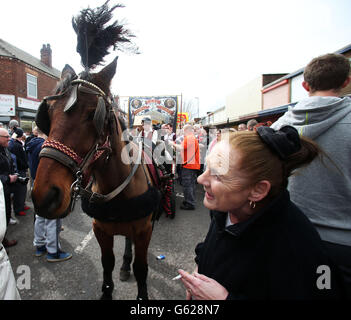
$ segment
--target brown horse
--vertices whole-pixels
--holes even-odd
[[[72,68],[66,65],[62,72],[60,83],[54,95],[44,98],[38,110],[36,122],[38,126],[48,137],[40,154],[40,160],[32,193],[32,197],[36,213],[42,217],[53,219],[65,217],[72,211],[76,196],[81,194],[83,211],[93,217],[93,230],[101,248],[103,273],[102,299],[111,299],[114,286],[112,277],[115,261],[113,250],[113,235],[123,235],[133,241],[135,249],[133,268],[138,287],[138,299],[148,299],[146,279],[148,270],[147,259],[147,252],[152,232],[152,212],[158,209],[160,193],[153,185],[150,175],[142,159],[140,147],[128,141],[123,137],[124,123],[116,114],[109,87],[116,70],[117,59],[97,73],[88,72],[89,60],[93,49],[89,48],[88,54],[84,54],[86,71],[78,77]],[[134,155],[132,163],[126,161],[130,152]],[[100,15],[104,10],[92,12]],[[89,38],[85,41],[91,43]],[[105,25],[106,20],[102,19]]]

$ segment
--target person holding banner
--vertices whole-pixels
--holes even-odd
[[[156,145],[158,134],[157,136],[157,131],[153,130],[152,125],[152,121],[150,116],[145,116],[142,120],[142,129],[140,133],[139,134],[139,138],[144,139],[146,139],[152,142],[152,144]]]

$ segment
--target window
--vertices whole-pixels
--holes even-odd
[[[37,77],[36,77],[32,75],[27,73],[27,97],[28,97],[32,98],[37,99]]]

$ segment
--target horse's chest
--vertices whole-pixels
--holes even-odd
[[[93,221],[94,228],[96,227],[101,230],[106,234],[110,236],[120,235],[125,237],[132,238],[133,236],[134,230],[140,230],[149,226],[147,222],[148,219],[151,226],[151,221],[150,217],[145,217],[147,218],[140,219],[132,222],[102,222],[95,219]]]

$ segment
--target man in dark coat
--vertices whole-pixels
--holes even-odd
[[[36,176],[36,173],[39,162],[39,155],[42,146],[45,141],[43,133],[39,132],[38,128],[37,135],[37,136],[32,138],[28,143],[25,150],[28,155],[28,159],[30,172],[32,179],[34,180]]]
[[[11,200],[10,196],[11,192],[11,186],[16,182],[17,178],[14,165],[13,160],[7,148],[9,143],[10,137],[7,130],[3,128],[0,128],[0,178],[4,188],[4,192],[6,208],[6,221],[8,226],[11,216]],[[3,242],[4,247],[9,247],[17,244],[17,240],[8,240],[5,235]]]
[[[22,138],[24,133],[22,129],[18,127],[14,127],[14,137],[10,140],[8,148],[11,153],[16,156],[16,165],[19,176],[26,179],[26,174],[28,167],[28,163],[27,158],[21,138]],[[16,215],[24,216],[26,215],[25,210],[29,210],[29,207],[25,206],[25,202],[27,191],[27,185],[24,183],[17,183],[12,187],[12,191],[14,195],[13,200],[13,208]]]

